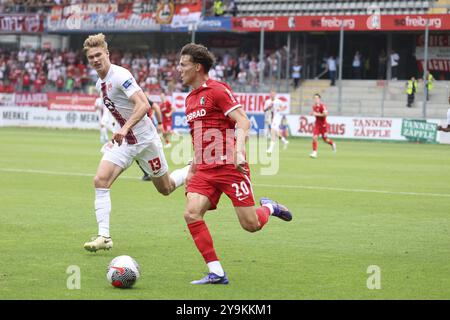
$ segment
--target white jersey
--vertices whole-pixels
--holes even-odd
[[[447,124],[450,125],[450,107],[447,112]]]
[[[97,79],[96,88],[101,95],[104,104],[114,117],[121,128],[133,113],[134,105],[129,99],[133,94],[141,90],[141,89],[132,75],[127,69],[113,64],[111,64],[109,71],[104,79]],[[144,116],[129,132],[125,138],[128,144],[136,144],[142,136],[150,134],[156,135],[156,129],[147,116]]]
[[[281,124],[282,114],[282,109],[283,103],[280,99],[276,98],[274,100],[270,99],[266,100],[264,107],[264,109],[271,107],[270,111],[272,111],[272,126],[271,124],[272,129],[278,129],[280,124]]]

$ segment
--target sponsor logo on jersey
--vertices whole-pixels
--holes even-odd
[[[122,85],[125,89],[129,89],[127,88],[132,84],[133,80],[134,79],[130,78],[129,79],[125,81]]]
[[[197,118],[202,117],[206,115],[206,110],[204,109],[198,109],[200,110],[196,110],[188,114],[187,115],[186,117],[188,122],[189,122]]]

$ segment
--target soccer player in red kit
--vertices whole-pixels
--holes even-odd
[[[332,148],[333,151],[336,152],[336,145],[331,139],[327,137],[327,123],[326,119],[328,115],[327,107],[321,102],[321,97],[318,93],[314,95],[315,102],[312,109],[311,115],[316,117],[316,119],[313,131],[313,139],[312,146],[313,150],[309,157],[317,158],[318,136],[321,135],[324,142],[328,143]]]
[[[172,115],[174,111],[174,109],[172,105],[165,95],[165,93],[161,93],[160,95],[161,101],[159,105],[160,105],[161,112],[163,120],[162,123],[163,129],[162,131],[163,135],[163,139],[165,143],[165,148],[170,148],[171,146],[170,137],[172,133]]]
[[[232,202],[241,225],[246,231],[253,232],[260,230],[267,222],[271,214],[285,221],[290,221],[293,217],[286,207],[268,198],[260,198],[260,207],[255,208],[249,167],[246,161],[245,148],[250,123],[244,110],[234,96],[229,86],[225,83],[209,79],[208,72],[214,62],[214,58],[207,48],[201,45],[192,43],[184,46],[181,51],[178,69],[180,73],[183,84],[192,86],[192,90],[186,98],[185,104],[187,120],[192,138],[194,150],[194,157],[186,181],[186,195],[187,199],[184,217],[195,244],[202,256],[209,269],[209,273],[202,279],[190,282],[194,284],[228,284],[228,278],[221,265],[214,249],[212,237],[204,220],[204,216],[207,211],[216,209],[222,192],[226,194]]]

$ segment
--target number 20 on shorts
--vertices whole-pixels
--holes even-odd
[[[231,185],[236,191],[236,197],[239,197],[237,198],[244,196],[249,195],[250,191],[245,181],[241,181],[240,184],[236,183],[234,183]]]

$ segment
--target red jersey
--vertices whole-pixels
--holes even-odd
[[[225,83],[209,79],[208,81],[198,88],[190,92],[185,101],[187,122],[190,128],[194,150],[196,167],[197,170],[208,169],[233,163],[235,140],[234,130],[236,122],[227,116],[232,111],[241,106],[233,94],[230,87]]]
[[[170,113],[172,111],[172,107],[171,103],[167,100],[163,103],[161,101],[160,105],[160,109],[162,114],[162,121],[165,122],[172,122],[172,116],[167,117],[166,114]]]
[[[313,107],[313,112],[322,113],[327,112],[327,110],[326,106],[322,103],[318,104],[314,104]],[[316,123],[315,121],[316,126],[322,126],[327,124],[326,117],[317,117],[316,115]]]

